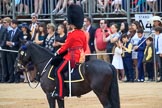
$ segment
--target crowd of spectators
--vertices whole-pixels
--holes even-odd
[[[83,6],[83,8],[86,8],[84,12],[87,13],[88,13],[88,8],[91,1],[87,0],[54,0],[52,1],[53,7],[52,5],[53,10],[51,10],[51,4],[50,0],[15,0],[15,5],[12,4],[12,0],[0,0],[1,8],[0,12],[5,15],[7,14],[11,14],[12,12],[12,7],[14,6],[18,15],[28,15],[32,13],[35,13],[39,15],[44,14],[48,14],[52,13],[54,15],[61,15],[66,13],[66,10],[67,6],[75,1],[76,3],[77,4]],[[118,14],[116,13],[126,14],[127,11],[136,12],[154,12],[152,13],[162,12],[162,7],[161,9],[162,3],[162,1],[160,0],[130,0],[130,4],[127,3],[129,2],[126,0],[96,0],[91,4],[94,4],[90,6],[93,7],[92,10],[92,12],[99,13],[109,13]],[[129,4],[131,10],[126,9]]]
[[[107,26],[106,21],[107,20],[100,20],[99,25],[101,26],[96,30],[95,35],[94,43],[95,45],[96,53],[105,53],[105,52],[109,53],[108,57],[103,57],[106,55],[97,55],[97,58],[100,59],[104,60],[113,64],[117,70],[119,80],[124,80],[126,75],[126,82],[144,82],[145,80],[145,76],[149,76],[148,77],[147,81],[151,81],[155,80],[154,75],[154,69],[153,62],[154,62],[153,58],[153,54],[156,53],[157,68],[159,72],[160,80],[161,81],[162,80],[161,73],[162,72],[161,65],[161,50],[161,45],[162,39],[161,35],[162,26],[161,28],[162,21],[160,17],[155,15],[152,19],[153,27],[154,32],[155,30],[155,37],[148,37],[145,34],[142,27],[138,21],[133,21],[130,26],[129,24],[128,26],[127,22],[121,22],[120,27],[115,23],[110,24],[110,27]],[[153,46],[153,40],[155,38],[155,43]],[[157,52],[154,52],[153,47],[155,47],[156,51]]]
[[[138,21],[133,21],[129,26],[127,22],[122,22],[120,25],[116,23],[108,23],[107,20],[101,19],[98,24],[100,26],[97,28],[94,27],[91,19],[87,17],[84,18],[83,30],[87,37],[87,42],[88,42],[86,54],[97,53],[97,58],[113,64],[118,72],[118,76],[119,80],[126,82],[139,82],[150,81],[155,81],[154,73],[154,69],[153,64],[154,64],[153,55],[155,53],[156,57],[157,61],[157,68],[159,73],[158,76],[160,77],[159,81],[162,81],[162,38],[162,19],[158,16],[154,16],[151,21],[153,25],[153,31],[155,31],[154,37],[147,37],[144,32],[143,29]],[[34,13],[31,16],[31,21],[30,25],[25,22],[19,24],[17,20],[13,20],[7,17],[0,19],[0,48],[10,50],[18,50],[23,40],[32,41],[40,46],[45,48],[54,53],[59,49],[61,45],[65,43],[67,33],[71,31],[67,21],[66,20],[56,26],[55,24],[51,23],[46,24],[45,22],[38,22],[38,15]],[[14,63],[16,59],[17,53],[1,51],[0,54],[0,82],[6,82],[11,83],[16,82],[16,83],[20,82],[20,73],[14,69]],[[94,59],[93,56],[86,56],[86,60]],[[25,73],[24,75],[24,82],[27,82]],[[153,44],[153,39],[155,39],[155,44]],[[153,47],[157,50],[154,52]],[[105,55],[106,52],[109,55]],[[103,55],[100,53],[104,53]]]

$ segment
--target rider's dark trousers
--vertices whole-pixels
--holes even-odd
[[[57,70],[56,68],[56,73],[57,77],[56,82],[56,92],[58,92],[59,96],[59,97],[63,97],[64,95],[63,93],[64,87],[63,83],[64,85],[63,77],[63,71],[64,73],[67,69],[68,71],[68,61],[67,60],[63,60],[60,64],[58,68]]]

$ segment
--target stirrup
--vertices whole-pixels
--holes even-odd
[[[56,99],[63,100],[64,100],[64,98],[59,96],[59,94],[54,91],[53,91],[51,95],[51,97]]]
[[[59,94],[54,91],[51,93],[51,97],[58,98],[59,96]]]
[[[53,91],[54,92],[49,93],[51,94],[51,98],[52,96],[53,98],[56,91],[56,86]]]

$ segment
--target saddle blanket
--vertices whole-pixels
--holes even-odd
[[[77,66],[76,67],[71,74],[71,82],[79,82],[84,81],[84,77],[83,76],[80,67],[81,69],[81,64]],[[48,77],[49,79],[54,81],[56,76],[55,71],[56,67],[55,69],[53,65],[50,69],[49,74],[48,72]],[[63,75],[64,83],[69,83],[69,72],[67,71],[68,72],[64,72]]]

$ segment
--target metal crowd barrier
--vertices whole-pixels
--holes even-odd
[[[85,15],[91,17],[95,20],[99,20],[102,18],[110,20],[121,20],[123,19],[128,21],[129,23],[134,14],[142,13],[161,14],[162,14],[162,0],[154,0],[151,2],[150,2],[147,0],[81,0],[79,1],[84,1],[83,3],[81,2],[81,5],[83,8]],[[41,16],[48,16],[48,18],[42,20],[48,20],[52,22],[55,17],[56,20],[56,17],[51,13],[55,8],[59,0],[0,0],[0,16],[2,17],[9,16],[13,18],[13,19],[18,18],[19,20],[19,16],[30,16],[31,13],[35,12],[35,10],[36,6],[34,2],[37,1],[42,1],[42,4],[39,4],[39,2],[35,3],[39,6],[41,6],[41,12],[38,14]],[[62,18],[57,16],[58,20]],[[65,8],[65,13],[67,10],[67,8]],[[28,20],[25,18],[21,20]],[[60,9],[62,7],[61,5]]]

